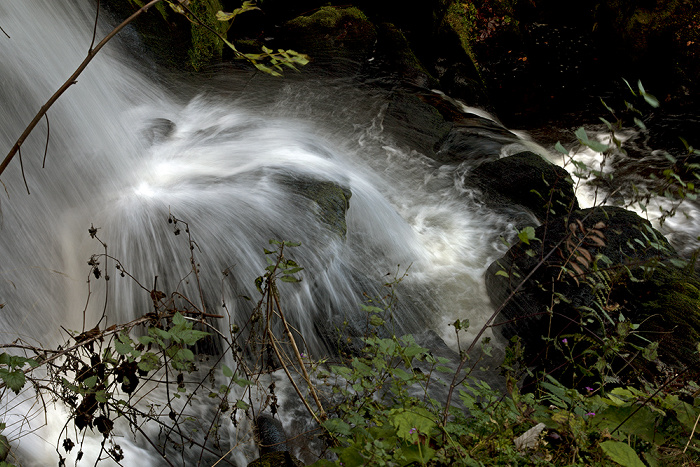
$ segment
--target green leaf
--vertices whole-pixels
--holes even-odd
[[[518,238],[524,243],[529,245],[530,244],[530,240],[532,240],[536,239],[535,233],[535,229],[533,227],[529,226],[528,226],[518,233]]]
[[[284,282],[296,283],[301,281],[302,280],[293,276],[286,275],[281,277],[281,281]]]
[[[139,336],[137,339],[141,344],[146,345],[150,344],[155,343],[155,339],[153,337],[149,336]]]
[[[158,356],[154,353],[150,352],[146,352],[141,356],[140,360],[137,365],[141,371],[149,372],[155,370],[160,367],[160,360]]]
[[[555,150],[556,150],[562,154],[567,155],[569,154],[569,151],[565,148],[564,148],[562,144],[558,141],[555,146]]]
[[[107,395],[105,391],[97,391],[95,394],[95,399],[100,403],[107,403],[108,400]]]
[[[575,131],[575,134],[580,143],[588,147],[596,152],[602,153],[609,150],[609,146],[594,140],[590,140],[584,128],[581,127]]]
[[[182,343],[190,346],[196,344],[196,342],[205,337],[210,335],[209,333],[202,331],[190,329],[187,329],[178,333],[177,336]]]
[[[172,319],[173,325],[177,326],[185,324],[186,321],[184,317],[178,312],[177,312],[173,315]]]
[[[0,371],[0,377],[3,381],[15,394],[19,394],[24,385],[26,380],[24,372],[20,370],[10,371],[6,369],[2,368]]]
[[[222,371],[225,377],[229,378],[233,377],[233,372],[228,366],[224,365],[222,365]]]
[[[185,361],[189,362],[194,361],[194,354],[190,349],[182,348],[177,353],[177,358],[179,358]]]
[[[130,353],[133,349],[133,343],[129,337],[122,333],[115,342],[115,349],[118,354],[124,356]]]
[[[615,462],[625,467],[646,467],[637,454],[628,444],[621,442],[609,440],[601,443],[600,445],[602,449],[609,458]]]
[[[337,433],[346,436],[351,436],[351,426],[340,418],[333,418],[324,422],[323,424],[326,429],[332,433]]]
[[[369,321],[371,325],[376,327],[384,325],[385,322],[380,316],[376,315],[372,315]]]
[[[236,407],[243,410],[247,410],[249,408],[249,404],[242,400],[238,400],[235,405],[236,405]]]
[[[419,434],[430,435],[432,430],[436,425],[433,414],[424,408],[420,407],[413,407],[410,409],[395,409],[391,410],[390,422],[396,428],[398,437],[409,442],[417,442],[419,438]]]
[[[92,388],[96,385],[98,377],[96,376],[91,376],[84,380],[83,384],[88,388]]]

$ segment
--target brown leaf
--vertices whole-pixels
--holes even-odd
[[[596,245],[596,246],[603,247],[605,246],[605,242],[601,239],[597,237],[593,236],[588,238],[588,240]]]
[[[577,253],[584,257],[590,262],[592,261],[592,256],[589,251],[584,248],[579,248],[577,251]]]
[[[153,290],[149,293],[151,297],[154,302],[157,302],[165,298],[167,296],[161,291],[157,290]]]
[[[590,265],[589,261],[584,257],[582,256],[576,256],[575,258],[584,268],[588,269]],[[572,265],[574,264],[573,262]]]
[[[603,229],[607,227],[605,223],[601,221],[600,221],[596,223],[593,228],[596,229]]]
[[[570,265],[572,269],[574,269],[577,273],[579,275],[584,275],[584,271],[576,264],[572,262],[568,265]]]

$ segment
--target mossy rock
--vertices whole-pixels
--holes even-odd
[[[636,320],[641,323],[640,334],[647,339],[659,342],[659,354],[663,356],[664,362],[676,365],[685,365],[694,364],[697,360],[698,345],[700,341],[700,278],[688,268],[680,268],[664,264],[654,269],[649,277],[640,282],[626,281],[619,288],[621,292],[614,297],[619,302],[627,303],[627,307],[634,307],[636,311]]]
[[[376,28],[367,18],[362,11],[354,7],[345,8],[325,6],[310,14],[300,16],[284,24],[284,43],[298,52],[307,54],[314,59],[347,58],[360,59],[369,55],[376,40]]]
[[[248,467],[304,467],[303,463],[294,457],[287,451],[278,451],[264,454],[264,455],[248,464]]]
[[[176,13],[163,3],[158,5],[136,19],[132,24],[145,45],[154,55],[156,60],[170,67],[199,71],[208,65],[221,60],[224,43],[212,32],[203,26],[190,23],[183,15]],[[223,9],[220,0],[198,0],[189,2],[189,8],[201,21],[225,37],[228,23],[216,20],[216,13]],[[131,0],[110,0],[105,3],[108,12],[118,21],[122,21],[132,14],[138,7]]]
[[[573,210],[578,209],[578,203],[573,189],[573,185],[570,175],[566,170],[551,163],[535,153],[529,152],[525,152],[481,164],[470,173],[466,181],[470,185],[479,187],[483,190],[485,197],[497,202],[518,204],[530,210],[539,222],[545,222],[550,218],[566,215]]]
[[[197,71],[212,63],[220,60],[222,56],[224,43],[220,38],[206,27],[198,24],[193,24],[191,28],[191,45],[188,53],[190,66]],[[198,0],[190,3],[190,9],[204,24],[225,37],[228,23],[217,20],[216,13],[223,10],[220,0]]]
[[[641,327],[634,333],[629,330],[628,341],[642,347],[649,343],[637,336],[660,340],[659,359],[666,364],[688,364],[700,329],[700,313],[698,303],[700,284],[697,278],[671,266],[679,258],[667,240],[646,221],[634,213],[621,208],[604,206],[575,212],[568,217],[557,218],[535,229],[536,240],[530,239],[528,244],[521,241],[490,266],[485,277],[487,289],[494,307],[503,307],[497,320],[502,335],[508,339],[519,335],[526,347],[526,363],[543,369],[566,368],[568,364],[563,355],[548,348],[543,336],[555,344],[565,337],[573,343],[573,336],[581,336],[589,343],[620,331],[620,316]],[[629,369],[649,370],[649,365],[640,358]]]
[[[331,231],[335,233],[342,238],[345,238],[347,231],[346,214],[349,207],[349,201],[351,197],[351,191],[347,188],[343,187],[336,183],[329,181],[318,180],[308,177],[294,175],[296,176],[285,176],[281,182],[291,188],[293,192],[309,200],[312,204],[311,208],[314,213],[316,218]]]
[[[378,26],[376,60],[373,64],[380,72],[397,76],[412,85],[428,89],[437,87],[439,83],[431,74],[414,53],[408,40],[402,31],[393,24],[389,23],[383,23]]]

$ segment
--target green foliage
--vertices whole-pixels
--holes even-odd
[[[0,378],[6,386],[12,390],[15,394],[19,394],[26,382],[24,367],[26,364],[30,368],[35,368],[40,364],[35,359],[27,358],[8,354],[3,352],[0,356]]]

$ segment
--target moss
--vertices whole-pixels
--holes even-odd
[[[191,30],[191,46],[188,52],[189,63],[192,68],[197,71],[217,60],[220,60],[223,52],[223,43],[219,37],[207,28],[201,25],[193,24]],[[190,8],[195,15],[205,24],[222,35],[226,35],[227,23],[216,20],[216,13],[222,10],[222,6],[219,0],[198,0],[190,3]]]
[[[649,279],[641,283],[628,284],[630,291],[634,298],[630,308],[637,309],[638,316],[632,317],[633,321],[641,323],[640,331],[648,340],[660,340],[660,352],[663,361],[686,364],[693,361],[697,343],[700,342],[700,280],[695,276],[682,269],[669,266],[656,268]],[[634,307],[634,300],[638,301],[639,305]]]
[[[282,179],[282,183],[288,186],[296,193],[307,199],[315,205],[312,208],[316,218],[330,230],[344,239],[347,231],[346,216],[349,205],[351,194],[350,190],[342,187],[336,183],[328,181],[322,181],[302,176],[287,176]]]
[[[255,460],[248,464],[248,467],[286,467],[293,466],[302,467],[304,464],[294,457],[292,457],[288,451],[277,451],[264,454],[260,458]]]
[[[367,55],[371,51],[377,36],[375,27],[367,18],[363,12],[354,7],[346,8],[323,7],[309,15],[300,16],[286,23],[285,28],[287,36],[284,41],[297,51],[308,54],[313,58],[323,57],[327,58],[352,57],[356,58]]]
[[[338,8],[330,6],[326,6],[321,8],[312,14],[307,16],[300,16],[288,22],[291,26],[305,28],[312,27],[316,28],[319,27],[331,29],[338,27],[340,21],[354,18],[363,21],[367,21],[367,17],[362,11],[355,7],[345,8]]]
[[[478,12],[474,4],[469,2],[462,4],[458,2],[452,2],[448,8],[446,13],[445,20],[446,24],[458,34],[464,51],[469,55],[472,60],[476,62],[474,54],[472,50],[472,45],[476,40],[476,36]]]

